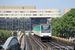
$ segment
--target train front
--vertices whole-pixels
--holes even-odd
[[[52,33],[51,35],[52,29],[51,25],[47,24],[43,24],[42,26],[41,24],[41,34],[40,34],[42,42],[43,41],[47,41],[45,40],[50,41],[51,37]]]

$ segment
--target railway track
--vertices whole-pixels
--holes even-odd
[[[45,41],[47,42],[42,42],[39,37],[31,36],[25,36],[25,49],[23,50],[74,50],[70,47],[67,47],[65,44],[65,46],[56,42],[52,41],[49,42]]]
[[[60,47],[57,46],[53,44],[46,41],[44,42],[42,42],[40,38],[36,36],[33,36],[40,41],[41,41],[41,43],[45,45],[46,47],[47,45],[48,50],[60,50]]]
[[[43,44],[38,40],[34,37],[32,36],[25,36],[25,49],[23,50],[47,50],[46,46]]]
[[[41,45],[44,50],[49,50],[49,48],[41,41],[35,37],[33,36],[37,42]]]
[[[66,50],[74,50],[74,46],[70,46],[63,44],[59,42],[54,41],[50,41],[53,43],[61,47],[62,48],[66,48]]]
[[[60,43],[55,41],[49,41],[51,42],[44,41],[46,42],[42,42],[47,46],[48,46],[49,50],[74,50],[74,47],[69,46],[65,44]],[[39,37],[35,36],[37,38],[41,41]]]
[[[60,46],[54,43],[50,42],[46,42],[45,44],[51,48],[51,50],[69,50],[69,49],[63,46]]]

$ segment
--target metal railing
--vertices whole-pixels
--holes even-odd
[[[25,35],[25,49],[23,50],[27,50],[27,39]]]

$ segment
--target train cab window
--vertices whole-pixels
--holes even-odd
[[[41,32],[44,33],[50,33],[50,25],[41,25]]]

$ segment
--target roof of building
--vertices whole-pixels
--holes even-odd
[[[35,6],[0,6],[0,9],[35,9]]]

